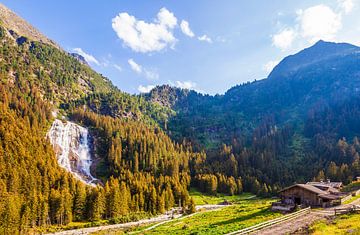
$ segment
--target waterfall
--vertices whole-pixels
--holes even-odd
[[[73,174],[77,178],[83,181],[88,184],[93,185],[97,179],[92,176],[90,172],[90,167],[92,163],[89,139],[89,134],[87,129],[76,124],[68,121],[64,123],[60,120],[56,119],[53,123],[48,133],[48,136],[56,154],[59,165],[67,170]]]

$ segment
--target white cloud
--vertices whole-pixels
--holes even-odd
[[[89,63],[94,63],[92,64],[100,65],[100,64],[97,59],[93,56],[85,52],[80,48],[74,48],[73,51],[78,54],[84,57],[85,60]]]
[[[156,71],[152,70],[144,69],[144,73],[145,77],[149,79],[150,80],[155,80],[159,79],[159,75]]]
[[[158,20],[157,21],[158,23],[165,26],[165,27],[174,28],[177,24],[177,19],[172,12],[169,11],[165,8],[161,8],[157,16]]]
[[[134,71],[139,74],[141,74],[143,70],[141,65],[137,64],[133,59],[129,59],[128,62],[128,63],[133,71]]]
[[[151,80],[155,80],[159,79],[159,74],[153,69],[147,69],[142,66],[134,61],[133,59],[129,59],[128,62],[128,63],[133,71],[140,75],[144,75],[147,79]]]
[[[346,14],[350,13],[353,9],[354,8],[354,4],[353,0],[338,0],[338,3],[340,7],[341,7],[345,14]]]
[[[324,4],[315,5],[304,9],[300,9],[296,11],[295,24],[281,31],[277,34],[272,36],[272,44],[277,47],[283,50],[291,48],[296,39],[298,44],[304,44],[303,41],[307,42],[306,44],[315,42],[321,39],[329,41],[343,41],[354,42],[354,38],[359,38],[354,34],[353,25],[351,31],[348,30],[344,31],[343,26],[343,20],[355,7],[355,3],[357,4],[359,0],[337,0],[337,6],[333,8]],[[356,19],[351,20],[356,22]]]
[[[119,71],[121,72],[123,70],[121,66],[116,64],[114,64],[113,67]]]
[[[272,41],[273,45],[281,49],[281,50],[285,50],[289,48],[292,44],[296,36],[296,32],[292,29],[285,29],[280,32],[279,33],[272,36]]]
[[[205,34],[203,35],[199,37],[198,36],[198,40],[203,41],[205,41],[209,43],[212,43],[212,39]]]
[[[298,11],[298,19],[300,26],[302,37],[306,38],[312,43],[316,41],[321,39],[326,40],[333,40],[338,32],[342,26],[341,17],[341,13],[336,13],[329,7],[325,5],[321,4],[305,9],[303,12],[302,10]]]
[[[138,87],[138,91],[142,93],[147,93],[149,92],[154,88],[156,87],[154,85],[150,85],[146,86],[141,85]]]
[[[120,39],[123,40],[124,44],[129,47],[133,50],[137,52],[148,53],[148,52],[159,51],[169,46],[172,47],[176,44],[176,39],[173,34],[173,30],[177,25],[177,19],[172,12],[169,11],[165,8],[161,8],[154,22],[150,23],[144,22],[146,21],[139,20],[125,12],[121,13],[117,16],[112,19],[112,27],[115,32]]]
[[[270,73],[277,64],[279,64],[280,61],[278,60],[274,61],[270,61],[265,64],[263,68],[267,73]]]
[[[196,87],[196,83],[195,83],[191,81],[183,81],[185,82],[180,81],[176,81],[174,85],[177,87],[184,89],[194,89]]]
[[[189,37],[191,37],[191,38],[195,36],[195,35],[192,30],[191,30],[188,22],[184,20],[182,20],[180,26],[181,29],[183,33]]]

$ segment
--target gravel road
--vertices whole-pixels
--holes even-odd
[[[346,208],[350,207],[354,205],[360,205],[360,199],[358,199],[346,205],[341,205],[334,208],[330,208],[322,210],[312,210],[309,214],[289,220],[258,231],[251,234],[262,235],[272,235],[277,234],[275,235],[290,234],[307,234],[306,229],[313,223],[318,220],[323,219],[330,218],[328,217],[334,216],[334,209]]]

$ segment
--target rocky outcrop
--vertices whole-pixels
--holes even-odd
[[[11,30],[11,34],[18,43],[23,43],[26,38],[28,38],[32,40],[42,42],[53,46],[59,49],[62,49],[55,42],[45,36],[38,30],[32,26],[27,22],[12,11],[2,4],[0,2],[0,20],[2,25],[9,30]]]

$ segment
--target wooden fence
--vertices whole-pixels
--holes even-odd
[[[302,216],[306,214],[310,213],[310,207],[303,209],[293,213],[277,218],[272,220],[266,221],[250,227],[240,230],[236,231],[226,234],[227,235],[238,235],[247,234],[260,230],[285,221]]]
[[[334,209],[335,213],[335,217],[337,215],[347,214],[348,213],[360,212],[360,207],[354,206],[352,207],[344,208]]]

